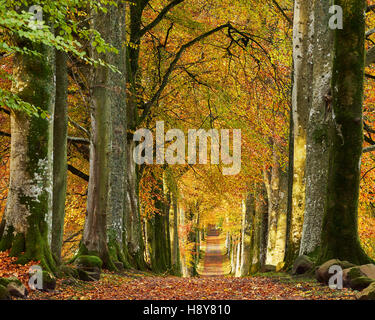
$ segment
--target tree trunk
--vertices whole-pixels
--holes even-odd
[[[327,187],[328,166],[329,154],[328,150],[329,144],[329,135],[331,123],[331,119],[330,114],[327,109],[327,102],[326,98],[330,91],[332,75],[333,39],[333,32],[329,27],[329,20],[331,16],[329,12],[330,5],[329,1],[315,1],[314,8],[314,36],[313,60],[312,95],[312,101],[307,128],[306,178],[306,198],[302,236],[300,250],[299,254],[310,254],[315,252],[320,247],[321,229],[325,206]]]
[[[260,270],[265,265],[266,261],[267,248],[268,230],[268,207],[267,192],[264,183],[261,183],[257,189],[255,207],[257,219],[259,226],[259,234],[258,238],[259,244],[259,255],[258,253],[259,261],[258,266],[254,265],[254,259],[253,264],[251,268],[251,272],[254,273]]]
[[[126,213],[126,239],[132,266],[138,269],[143,270],[147,268],[144,258],[144,243],[142,233],[139,205],[139,184],[136,165],[133,160],[134,142],[128,140],[127,144],[126,153],[126,201],[125,205]],[[129,116],[128,118],[128,126],[129,124]]]
[[[12,90],[24,101],[32,104],[48,114],[50,118],[31,116],[27,115],[24,111],[18,110],[11,111],[11,130],[10,181],[3,236],[0,242],[0,250],[11,249],[10,254],[18,257],[18,263],[26,263],[32,260],[39,261],[44,269],[54,271],[55,263],[50,249],[52,221],[53,157],[53,127],[52,123],[55,97],[54,64],[54,49],[45,45],[19,41],[18,46],[39,52],[40,56],[15,54],[14,62],[14,71],[15,85]]]
[[[255,210],[254,201],[254,197],[252,193],[248,193],[245,200],[243,202],[242,228],[242,235],[241,242],[242,240],[241,251],[240,276],[247,276],[250,270],[251,256],[252,236],[254,232],[254,228],[256,227],[253,223],[253,218]]]
[[[108,210],[107,213],[107,240],[112,261],[121,262],[125,268],[129,268],[128,253],[125,230],[126,226],[125,216],[126,212],[126,145],[127,138],[126,135],[127,124],[126,111],[126,81],[125,77],[126,71],[126,48],[123,44],[125,37],[125,5],[119,0],[116,7],[111,5],[109,13],[112,26],[109,32],[107,41],[118,50],[118,54],[108,54],[107,61],[118,68],[121,73],[114,72],[110,72],[108,80],[108,97],[111,107],[111,116],[110,133],[111,137],[109,169],[110,173],[109,180]]]
[[[142,14],[147,2],[137,1],[134,5],[130,6],[130,42],[136,46],[128,46],[126,58],[127,67],[126,78],[127,88],[130,90],[126,100],[127,102],[126,110],[127,122],[127,132],[126,159],[126,170],[127,174],[126,181],[127,186],[126,193],[126,237],[128,246],[129,254],[131,258],[132,265],[137,268],[142,270],[147,268],[144,258],[144,245],[140,220],[139,201],[139,178],[137,172],[137,167],[133,159],[133,154],[135,147],[135,143],[131,134],[136,130],[138,118],[138,106],[144,104],[138,93],[141,86],[140,81],[141,78],[139,70],[139,54],[140,42],[139,35],[142,25]]]
[[[271,173],[265,171],[265,183],[267,191],[268,203],[268,238],[267,247],[266,264],[276,266],[284,261],[285,253],[287,221],[287,175],[280,166],[277,150],[273,150],[273,161]]]
[[[155,177],[158,185],[153,189],[153,195],[157,211],[154,216],[150,219],[149,226],[150,249],[151,255],[151,266],[152,270],[158,273],[163,273],[171,269],[170,252],[170,247],[169,227],[168,229],[169,221],[170,199],[165,184],[161,178]]]
[[[306,155],[307,125],[311,101],[311,91],[312,67],[311,58],[312,52],[311,48],[313,33],[312,27],[313,19],[312,11],[313,1],[295,0],[294,17],[293,48],[293,53],[294,73],[292,99],[293,121],[294,128],[293,133],[294,137],[293,168],[292,207],[289,226],[286,263],[291,264],[298,255],[302,231],[304,210],[305,208],[305,187],[306,182],[305,177]]]
[[[235,263],[235,276],[238,277],[240,276],[241,258],[241,238],[240,238],[237,244],[236,252]]]
[[[125,86],[121,78],[108,68],[101,66],[92,68],[90,91],[92,109],[91,114],[90,172],[90,178],[88,188],[87,214],[81,246],[79,254],[97,254],[102,260],[105,267],[112,270],[116,270],[115,261],[120,260],[126,264],[122,250],[122,240],[124,192],[124,144],[121,139],[126,139],[121,135],[124,135],[124,98]],[[104,39],[119,50],[118,57],[114,57],[114,53],[99,54],[94,47],[92,51],[93,58],[98,59],[100,58],[111,63],[118,63],[121,72],[125,72],[125,64],[121,63],[124,58],[122,46],[123,32],[117,32],[119,27],[125,25],[124,18],[125,12],[124,5],[119,2],[117,7],[110,5],[106,14],[100,10],[94,14],[92,22],[94,29],[99,31]]]
[[[355,264],[364,264],[370,260],[361,248],[358,235],[358,205],[361,159],[363,143],[363,120],[362,116],[364,76],[365,46],[365,18],[366,0],[339,0],[334,3],[343,8],[343,30],[335,30],[335,36],[332,87],[332,101],[333,123],[332,146],[330,154],[327,199],[327,204],[323,221],[320,261],[336,258],[349,261]]]
[[[52,230],[51,249],[57,262],[61,263],[61,252],[63,240],[65,209],[67,178],[67,137],[68,115],[68,81],[67,58],[66,52],[56,51],[56,95],[54,116],[53,127],[54,125],[53,142],[53,153],[54,157],[53,166],[53,197]]]
[[[177,197],[173,192],[172,197],[173,219],[173,226],[172,231],[173,229],[172,254],[172,263],[173,273],[178,276],[180,276],[182,272],[181,267],[180,251],[179,240],[179,234],[178,232],[179,228],[179,224],[178,219],[179,221],[178,212],[178,202]]]

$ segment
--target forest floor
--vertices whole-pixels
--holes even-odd
[[[260,274],[255,276],[238,278],[227,275],[230,269],[228,259],[224,249],[224,238],[216,234],[206,236],[206,243],[202,247],[203,253],[200,265],[201,272],[199,277],[189,278],[156,275],[148,272],[126,271],[119,274],[103,271],[100,281],[94,282],[86,282],[69,279],[58,279],[56,290],[52,292],[30,292],[28,299],[67,300],[149,300],[337,300],[355,300],[355,292],[347,289],[339,290],[332,290],[313,279],[293,277],[285,273],[274,273]],[[19,266],[12,264],[15,258],[10,258],[4,253],[0,254],[0,277],[16,275],[25,282],[28,266]]]

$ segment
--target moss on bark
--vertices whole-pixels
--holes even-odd
[[[344,29],[335,31],[334,57],[333,66],[332,91],[332,107],[334,127],[332,134],[332,143],[330,155],[327,200],[323,222],[321,253],[318,261],[323,262],[333,258],[349,261],[356,264],[368,263],[370,260],[361,247],[358,235],[358,205],[361,159],[363,143],[363,123],[362,118],[365,50],[365,18],[364,13],[367,3],[363,0],[338,0],[336,4],[343,7]]]

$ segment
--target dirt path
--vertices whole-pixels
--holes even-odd
[[[148,275],[135,271],[127,271],[122,275],[111,274],[107,272],[102,274],[100,282],[85,282],[78,281],[74,283],[66,282],[62,279],[58,280],[57,290],[51,293],[39,292],[31,292],[29,299],[86,300],[108,299],[115,300],[208,300],[311,300],[354,299],[354,293],[347,289],[334,291],[313,281],[300,281],[291,279],[286,281],[289,276],[285,274],[281,277],[250,277],[238,278],[226,276],[229,262],[224,249],[225,238],[217,232],[212,231],[207,235],[204,260],[201,264],[201,277],[183,278],[171,276],[165,277]]]
[[[224,238],[220,235],[219,231],[213,230],[208,232],[206,239],[205,253],[203,266],[203,270],[200,274],[203,276],[222,276],[227,274],[224,269],[223,265],[226,258],[224,252]]]

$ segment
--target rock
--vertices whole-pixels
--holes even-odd
[[[329,270],[331,266],[335,265],[339,266],[343,269],[354,267],[355,265],[347,261],[341,261],[337,259],[331,259],[326,262],[319,267],[316,271],[316,279],[320,282],[328,285],[329,279],[334,275],[329,273]]]
[[[358,290],[360,291],[366,288],[375,281],[375,280],[367,277],[359,277],[352,280],[351,279],[350,285],[349,287],[354,290]]]
[[[7,289],[10,295],[16,297],[20,298],[24,298],[27,296],[28,292],[26,288],[22,283],[20,284],[19,284],[15,282],[12,282],[8,284]]]
[[[101,269],[102,265],[103,264],[101,259],[100,258],[96,256],[83,255],[81,256],[80,256],[76,259],[75,264],[79,267],[96,267],[100,269]]]
[[[351,288],[355,290],[363,290],[373,282],[375,281],[375,264],[368,264],[366,265],[354,267],[343,270],[343,282],[345,287]]]
[[[264,265],[262,268],[262,272],[275,272],[276,270],[276,266],[272,265]]]
[[[53,291],[56,287],[56,279],[51,273],[47,271],[43,271],[43,291]]]
[[[20,285],[22,284],[20,280],[18,278],[14,277],[10,277],[8,278],[0,278],[0,285],[4,286],[5,287],[6,287],[12,282],[16,283]]]
[[[2,285],[0,285],[0,300],[11,300],[11,297],[6,287]]]
[[[22,283],[17,277],[10,277],[8,278],[0,278],[0,285],[6,288],[8,292],[11,296],[17,297],[24,298],[27,296],[28,292],[26,288]]]
[[[89,268],[78,268],[79,279],[83,281],[96,281],[100,280],[100,269],[92,270],[86,270]]]
[[[309,271],[313,269],[314,265],[314,263],[309,257],[305,255],[300,255],[295,261],[293,265],[292,272],[293,275],[302,274],[304,274]]]
[[[356,298],[359,300],[375,300],[375,282],[372,282],[370,285],[361,292],[356,295]]]
[[[358,267],[359,269],[362,274],[363,275],[367,277],[375,280],[375,265],[373,264],[365,264],[367,265],[362,265]]]
[[[95,256],[80,256],[76,259],[75,264],[77,265],[78,271],[79,279],[83,281],[98,281],[100,278],[102,264],[102,260],[99,257]]]

